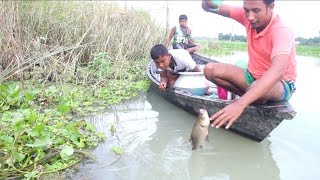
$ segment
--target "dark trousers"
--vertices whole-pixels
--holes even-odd
[[[173,49],[188,49],[194,47],[198,46],[194,44],[180,43],[174,43],[173,45]]]

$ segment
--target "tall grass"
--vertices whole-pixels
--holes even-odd
[[[81,84],[105,84],[112,79],[126,79],[133,80],[141,78],[148,56],[149,49],[153,44],[161,42],[164,38],[164,29],[156,25],[147,12],[136,10],[128,10],[119,8],[116,4],[104,2],[41,1],[0,1],[0,60],[0,82],[14,78],[24,79],[31,78],[43,82],[45,81],[74,82]]]

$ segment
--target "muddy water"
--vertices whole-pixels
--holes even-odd
[[[138,97],[119,105],[112,107],[108,112],[87,118],[98,130],[107,134],[107,140],[92,151],[98,158],[99,162],[88,160],[82,163],[71,179],[197,179],[214,179],[231,180],[235,179],[246,180],[275,180],[279,179],[284,180],[319,179],[320,146],[319,139],[320,111],[318,103],[320,98],[317,94],[320,90],[319,80],[320,74],[320,59],[308,57],[298,57],[298,69],[297,90],[290,102],[298,113],[294,119],[285,121],[274,130],[269,137],[260,143],[249,140],[223,129],[209,129],[209,136],[210,142],[205,145],[204,149],[197,151],[191,151],[191,146],[188,141],[195,117],[169,103],[161,97],[151,92],[142,94]],[[112,147],[121,147],[125,152],[121,155],[117,155],[111,151]],[[113,137],[110,131],[111,124],[117,124],[117,130]]]

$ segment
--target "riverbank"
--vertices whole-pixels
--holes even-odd
[[[242,51],[245,52],[247,48],[247,46],[246,42],[235,41],[231,41],[205,40],[197,40],[196,43],[200,45],[201,48],[199,53],[201,54],[205,54],[209,56],[222,56],[231,55],[238,51]],[[320,57],[320,46],[318,45],[296,45],[296,49],[297,55],[301,56],[305,56]]]
[[[97,146],[99,142],[104,141],[106,137],[82,119],[97,112],[106,110],[108,106],[136,96],[138,92],[148,90],[149,82],[145,74],[145,67],[149,59],[148,49],[164,38],[164,29],[159,28],[145,11],[122,9],[113,3],[48,1],[4,1],[0,4],[1,18],[7,20],[1,25],[2,39],[0,49],[0,97],[1,101],[0,106],[0,179],[7,178],[23,177],[28,179],[39,178],[46,174],[63,170],[75,165],[84,158],[94,158],[86,149]],[[121,149],[114,148],[113,153],[120,153]],[[115,131],[111,127],[110,131]]]

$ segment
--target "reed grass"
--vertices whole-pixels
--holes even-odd
[[[85,1],[81,2],[65,1],[0,1],[0,21],[1,25],[0,30],[0,56],[1,60],[0,67],[0,82],[10,79],[32,79],[42,82],[50,81],[67,82],[74,82],[80,84],[107,84],[109,80],[118,79],[136,80],[142,78],[141,74],[144,73],[145,65],[149,57],[149,48],[153,45],[161,42],[164,38],[165,30],[154,23],[147,11],[121,9],[115,3],[99,2],[91,2]],[[97,75],[97,71],[104,72],[102,77]],[[94,69],[88,67],[88,64],[95,64]]]

